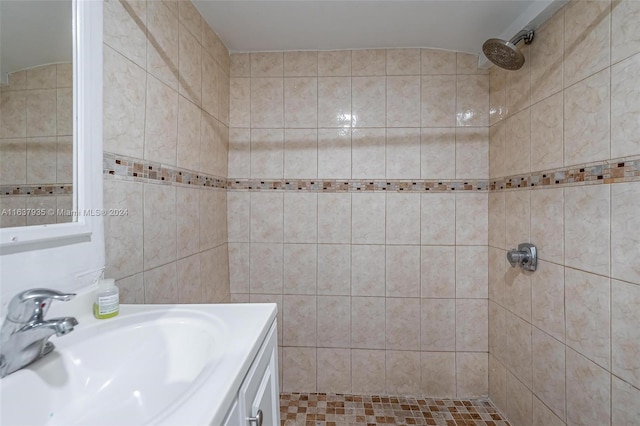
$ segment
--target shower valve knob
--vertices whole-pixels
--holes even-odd
[[[507,259],[513,268],[519,265],[523,270],[530,271],[535,271],[537,267],[537,251],[536,247],[532,244],[528,243],[519,244],[517,249],[512,249],[507,252]]]

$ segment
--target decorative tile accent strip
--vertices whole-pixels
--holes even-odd
[[[489,181],[489,191],[509,189],[567,185],[594,184],[607,184],[640,181],[640,158],[632,159],[616,159],[556,169],[550,171],[536,172],[529,174],[517,175]]]
[[[409,424],[426,425],[464,425],[509,426],[508,422],[488,400],[476,399],[440,399],[393,396],[370,396],[312,393],[280,393],[281,426],[303,425],[322,426],[352,425],[357,426],[380,425],[405,425]]]
[[[46,196],[69,195],[73,194],[73,184],[49,184],[45,185],[39,184],[25,184],[20,186],[10,185],[6,185],[0,186],[0,196]]]
[[[227,185],[226,178],[222,178],[197,172],[166,165],[160,163],[104,152],[103,157],[103,174],[136,181],[172,184],[180,184],[225,189]]]
[[[411,180],[407,181],[397,180],[325,180],[321,179],[301,180],[267,180],[245,179],[229,179],[227,189],[236,190],[267,191],[272,190],[318,192],[351,192],[366,191],[380,192],[384,191],[391,192],[422,192],[429,191],[433,192],[458,191],[487,191],[489,181],[481,180],[438,181],[432,180]]]

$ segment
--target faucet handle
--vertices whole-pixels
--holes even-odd
[[[13,298],[10,303],[8,309],[7,319],[13,322],[22,323],[26,323],[35,320],[42,320],[48,309],[50,300],[68,301],[75,297],[76,293],[64,293],[49,289],[39,288],[25,291],[20,293]]]

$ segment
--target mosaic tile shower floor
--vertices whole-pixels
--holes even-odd
[[[446,399],[382,396],[366,396],[333,394],[281,393],[280,398],[281,426],[340,426],[401,425],[434,425],[457,426],[461,425],[486,426],[506,426],[510,425],[490,402],[486,400]]]

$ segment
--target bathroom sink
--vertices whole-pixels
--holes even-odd
[[[0,423],[8,425],[73,425],[216,424],[216,420],[225,414],[226,389],[231,389],[234,383],[243,379],[242,369],[247,369],[275,315],[275,308],[270,305],[122,305],[120,316],[106,320],[96,320],[91,317],[78,318],[80,324],[70,335],[50,339],[56,346],[54,352],[29,366],[0,380]]]

